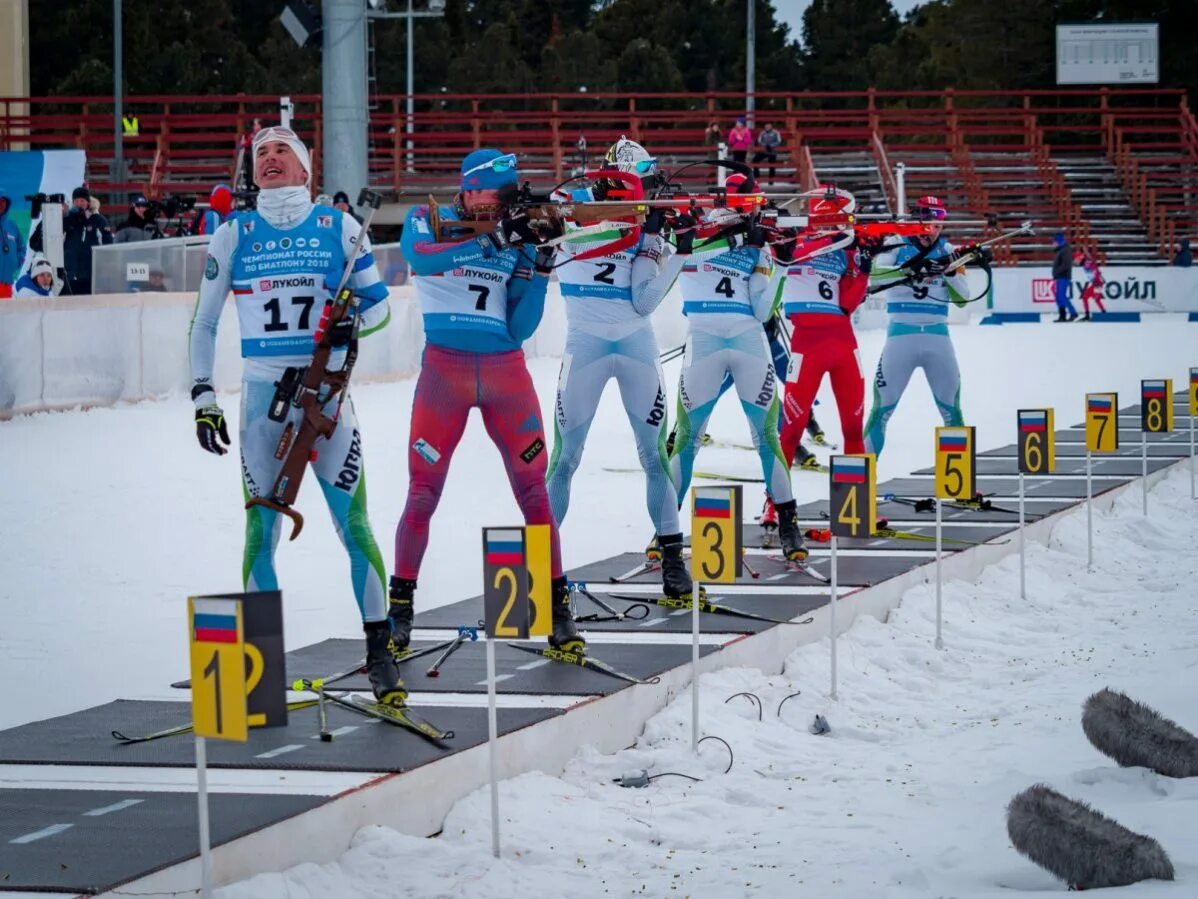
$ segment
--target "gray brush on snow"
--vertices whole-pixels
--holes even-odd
[[[1148,879],[1173,880],[1174,872],[1167,855],[1156,840],[1129,830],[1081,802],[1072,800],[1038,783],[1014,797],[1009,804],[1007,823],[1009,837],[1017,850],[1074,888],[1086,889],[1126,885]]]
[[[1095,748],[1125,767],[1146,767],[1162,775],[1180,778],[1198,776],[1198,738],[1147,706],[1133,700],[1124,694],[1104,688],[1089,698],[1084,705],[1082,725],[1086,735]]]

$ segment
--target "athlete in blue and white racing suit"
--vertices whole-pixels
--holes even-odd
[[[709,212],[705,225],[725,228],[695,249],[695,229],[675,230],[676,253],[684,259],[679,282],[689,331],[679,385],[676,435],[670,460],[672,476],[678,487],[678,504],[683,505],[690,484],[695,456],[725,379],[730,377],[749,423],[752,441],[760,458],[766,490],[777,508],[780,539],[787,559],[801,560],[807,557],[791,489],[790,474],[779,443],[778,421],[780,406],[773,358],[762,325],[773,313],[783,271],[777,267],[760,228],[749,227],[746,234],[729,233],[743,218],[738,212],[720,207]]]
[[[559,248],[557,271],[567,312],[567,338],[557,390],[554,445],[546,483],[554,516],[560,527],[568,510],[572,477],[580,462],[587,435],[604,388],[615,377],[637,445],[639,459],[647,477],[647,506],[661,547],[664,592],[670,597],[689,596],[693,586],[683,558],[676,488],[670,476],[665,442],[668,433],[666,397],[656,337],[649,317],[669,291],[681,267],[682,259],[670,256],[661,232],[665,214],[652,214],[645,223],[644,232],[635,246],[600,257],[580,260],[575,256],[619,238],[623,232],[616,230],[565,241]],[[656,161],[635,141],[622,138],[606,153],[607,167],[644,178],[656,173]],[[604,187],[573,191],[570,200],[603,199]]]
[[[941,236],[946,210],[939,198],[928,196],[916,201],[915,216],[931,225],[931,233],[907,238],[899,248],[877,255],[872,264],[871,282],[882,285],[906,281],[885,291],[890,319],[886,339],[874,379],[873,406],[865,428],[865,452],[879,454],[884,447],[886,425],[899,402],[915,369],[922,367],[945,425],[963,425],[960,403],[960,373],[947,324],[949,303],[961,306],[969,301],[969,283],[963,266],[950,274],[944,274],[944,262],[956,249]]]
[[[288,421],[299,427],[300,410],[286,402],[283,421],[269,418],[278,383],[296,379],[313,356],[315,331],[331,291],[335,290],[347,259],[361,247],[349,285],[359,298],[359,337],[383,327],[389,318],[388,293],[378,274],[368,242],[353,217],[327,207],[313,205],[309,189],[311,166],[307,148],[291,130],[272,126],[259,132],[253,142],[255,181],[261,187],[256,209],[218,227],[212,238],[190,332],[190,359],[198,440],[205,450],[223,456],[230,441],[212,381],[218,320],[231,289],[234,296],[245,362],[241,388],[240,442],[243,488],[246,499],[269,493],[283,462],[275,454]],[[365,476],[361,438],[352,400],[346,396],[335,431],[329,439],[317,439],[312,467],[350,560],[352,588],[367,634],[368,672],[377,697],[384,702],[403,700],[396,662],[388,646],[390,638],[384,565],[367,517]],[[282,522],[279,512],[257,505],[247,508],[243,579],[247,591],[278,589],[274,558]],[[329,336],[336,347],[329,367],[339,368],[355,325],[349,316]]]

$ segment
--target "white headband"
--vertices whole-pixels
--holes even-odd
[[[256,152],[259,146],[267,142],[278,141],[288,145],[300,161],[307,175],[305,184],[310,185],[312,174],[310,156],[308,149],[296,133],[289,129],[278,126],[272,126],[263,129],[254,136],[252,150],[256,158]]]

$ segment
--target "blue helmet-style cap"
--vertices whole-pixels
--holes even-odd
[[[463,159],[461,169],[462,181],[461,186],[462,190],[480,190],[497,189],[510,184],[516,184],[518,180],[517,160],[514,154],[505,154],[494,148],[483,148],[472,152]]]

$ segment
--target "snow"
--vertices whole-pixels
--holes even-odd
[[[701,677],[703,731],[726,739],[736,755],[727,774],[728,753],[716,742],[705,743],[697,759],[690,751],[690,696],[683,694],[649,722],[635,747],[610,757],[583,751],[560,777],[533,772],[501,783],[502,858],[490,857],[489,792],[481,789],[454,806],[440,837],[423,841],[380,827],[364,828],[338,863],[263,875],[219,891],[222,899],[436,896],[506,897],[543,891],[592,896],[766,896],[810,894],[853,897],[1017,897],[1062,889],[1061,883],[1017,855],[1005,836],[1005,803],[1027,786],[1041,781],[1160,841],[1173,858],[1178,880],[1127,887],[1120,896],[1192,895],[1198,875],[1198,835],[1192,826],[1198,779],[1172,780],[1143,769],[1120,769],[1089,746],[1079,723],[1085,697],[1105,686],[1125,691],[1198,732],[1192,687],[1198,674],[1198,625],[1186,587],[1198,575],[1197,526],[1187,473],[1178,471],[1152,493],[1153,518],[1143,519],[1135,490],[1122,495],[1111,515],[1096,516],[1096,567],[1085,572],[1085,513],[1073,512],[1055,527],[1049,546],[1032,545],[1028,554],[1028,601],[1019,600],[1016,556],[990,567],[976,584],[952,582],[945,586],[945,651],[933,650],[934,596],[926,585],[910,591],[886,624],[865,616],[840,640],[839,702],[828,699],[828,639],[792,652],[782,677],[731,668]],[[664,776],[643,790],[623,789],[612,780],[633,769],[690,774],[703,781]],[[833,730],[814,737],[806,729],[815,713],[825,714]],[[723,700],[742,690],[757,693],[765,709],[762,722],[748,699]]]
[[[589,895],[793,895],[806,888],[846,896],[1010,896],[1060,887],[1007,845],[1003,807],[1013,794],[1040,779],[1162,842],[1177,867],[1180,884],[1135,887],[1129,895],[1190,894],[1198,868],[1198,839],[1190,826],[1198,785],[1116,768],[1088,746],[1080,727],[1080,703],[1102,685],[1124,690],[1198,731],[1192,696],[1198,662],[1198,633],[1186,588],[1198,573],[1188,474],[1176,473],[1153,496],[1150,519],[1139,516],[1139,491],[1128,491],[1111,517],[1096,516],[1097,566],[1085,574],[1085,513],[1074,513],[1056,527],[1050,546],[1029,548],[1029,601],[1020,603],[1015,557],[987,570],[977,583],[946,586],[946,650],[934,651],[931,590],[913,589],[886,625],[863,619],[839,643],[840,701],[827,700],[828,644],[811,644],[791,655],[784,678],[728,669],[703,678],[704,729],[731,742],[736,762],[726,776],[727,753],[709,740],[696,760],[689,751],[689,696],[651,719],[636,747],[613,757],[584,753],[559,777],[533,773],[502,784],[504,858],[490,860],[487,793],[475,793],[454,807],[440,839],[418,841],[378,828],[364,829],[339,864],[258,877],[224,896],[510,895],[548,887]],[[0,598],[0,676],[11,686],[0,709],[2,728],[119,698],[185,698],[166,684],[186,674],[184,597],[240,588],[241,498],[236,456],[209,457],[194,442],[190,401],[179,398],[84,412],[42,414],[0,423]],[[1054,406],[1061,427],[1080,420],[1084,392],[1118,390],[1124,404],[1134,401],[1141,377],[1181,377],[1197,360],[1192,325],[1163,315],[1138,325],[952,326],[963,375],[962,405],[983,449],[1012,442],[1017,407]],[[499,460],[475,416],[460,447],[432,533],[417,602],[427,609],[479,592],[479,527],[519,521]],[[627,423],[612,384],[599,411],[562,535],[568,567],[639,547],[651,534],[640,477],[603,471],[637,464]],[[360,633],[341,549],[310,481],[299,498],[308,523],[300,539],[279,552],[288,647]],[[412,381],[360,386],[354,395],[364,434],[372,520],[386,559],[405,495]],[[899,476],[930,463],[936,407],[918,375],[891,423],[879,477]],[[753,475],[753,454],[709,447],[700,456],[700,468]],[[690,773],[704,783],[662,777],[645,791],[624,790],[609,781],[631,768]],[[719,438],[743,441],[748,431],[734,401],[717,408],[710,430]],[[541,358],[530,363],[546,421],[550,421],[557,362]],[[884,335],[863,332],[861,355],[868,373],[876,364]],[[825,493],[824,478],[795,473],[800,502]],[[840,433],[827,388],[818,415],[831,436]],[[722,703],[740,689],[758,693],[765,706],[763,723],[744,698]],[[827,715],[833,733],[813,738],[806,728],[815,712]],[[224,395],[231,429],[237,427],[237,396]],[[775,716],[781,697],[802,691]],[[677,362],[665,374],[676,385]]]

